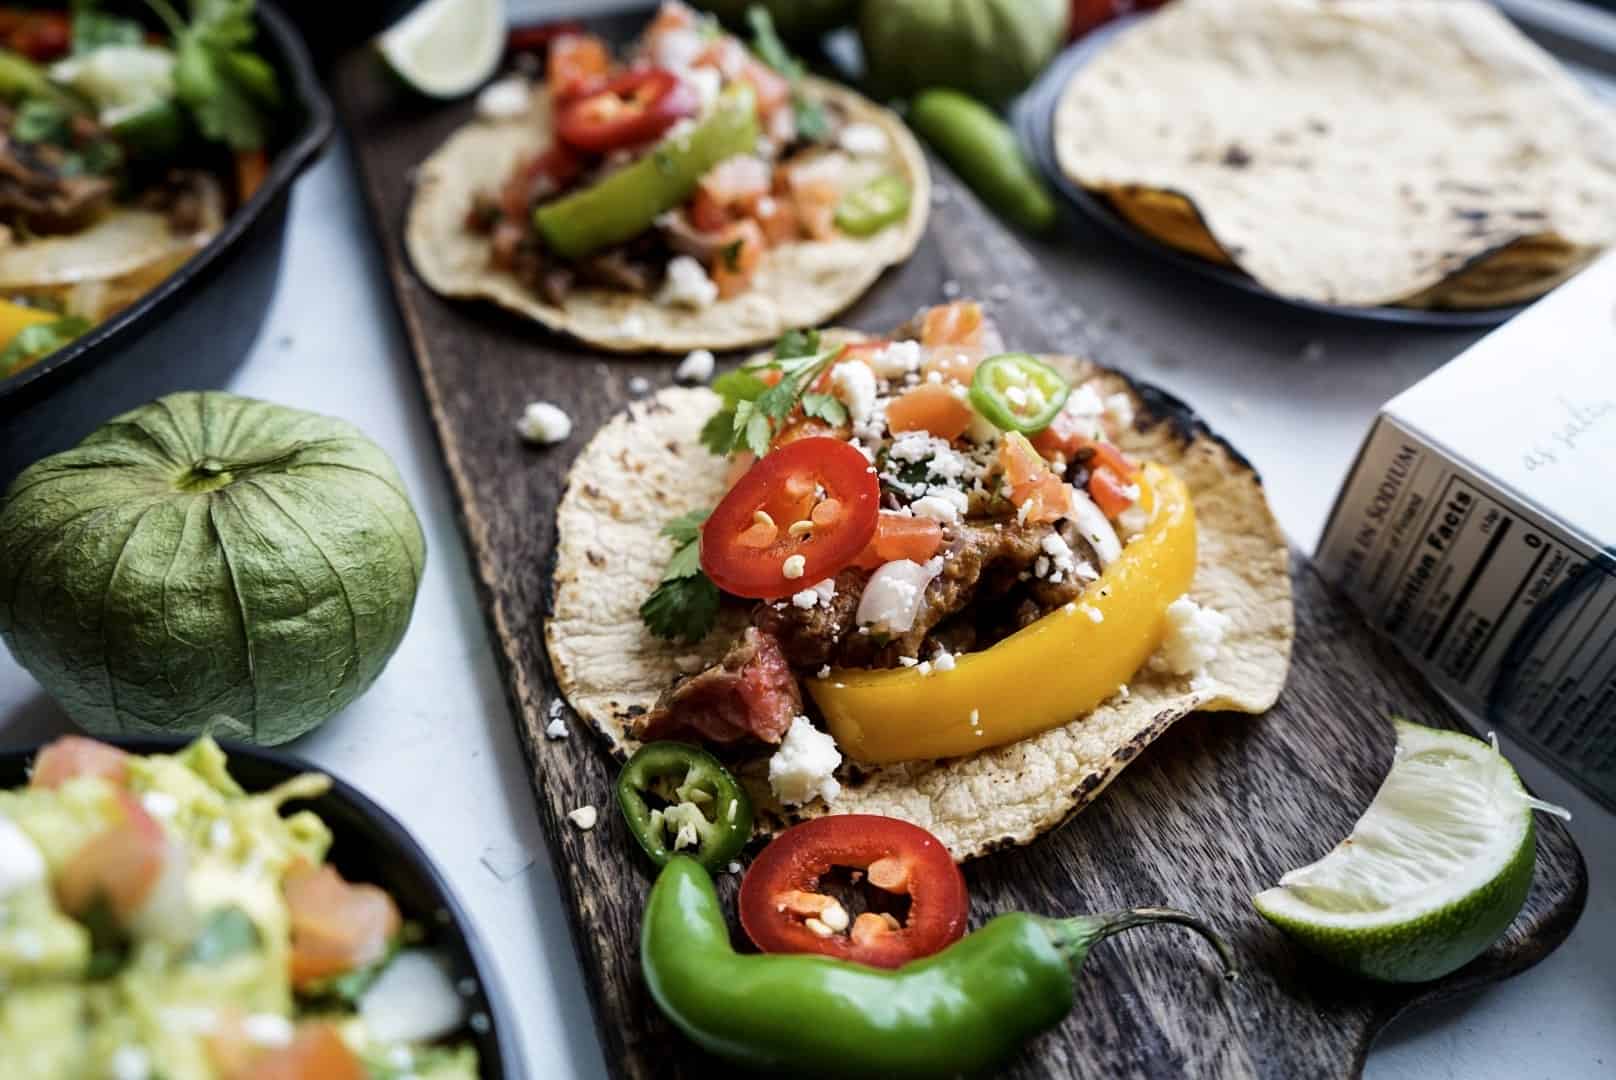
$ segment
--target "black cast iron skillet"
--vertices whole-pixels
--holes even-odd
[[[281,262],[290,189],[295,179],[315,161],[333,133],[333,107],[316,76],[307,51],[292,23],[270,0],[258,0],[259,47],[280,74],[287,118],[265,182],[250,200],[233,214],[217,236],[166,280],[122,312],[40,362],[0,382],[0,492],[28,463],[73,445],[106,420],[160,395],[182,389],[216,388],[225,384],[247,354],[267,314]]]
[[[288,803],[290,810],[313,809],[330,828],[334,837],[329,860],[349,881],[375,883],[393,896],[405,918],[425,929],[427,943],[446,952],[465,999],[470,1023],[455,1039],[476,1045],[482,1080],[516,1080],[521,1077],[515,1031],[509,1010],[485,949],[467,914],[425,852],[395,818],[351,786],[333,776],[331,789],[319,798]],[[248,791],[262,791],[299,774],[324,771],[287,754],[223,741],[231,775]],[[28,770],[38,747],[0,752],[0,789],[19,787],[27,783]],[[137,754],[172,753],[186,746],[189,740],[173,737],[128,737],[102,740]]]

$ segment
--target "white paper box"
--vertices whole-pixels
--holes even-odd
[[[1606,802],[1616,806],[1616,256],[1611,254],[1384,406],[1333,509],[1316,557],[1321,572],[1437,686],[1489,724],[1507,728]]]

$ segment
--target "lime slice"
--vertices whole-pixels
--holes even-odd
[[[1457,732],[1432,729],[1394,718],[1397,740],[1393,766],[1372,802],[1347,838],[1321,860],[1283,875],[1279,885],[1253,898],[1259,912],[1310,950],[1348,970],[1372,978],[1395,982],[1421,982],[1441,977],[1475,958],[1501,935],[1522,908],[1532,881],[1536,850],[1533,810],[1544,810],[1569,818],[1567,811],[1530,797],[1497,746]]]
[[[376,45],[391,69],[416,91],[435,98],[455,98],[472,92],[495,72],[503,55],[506,32],[505,0],[428,0],[380,36]]]

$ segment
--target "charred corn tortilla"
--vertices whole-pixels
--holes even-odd
[[[1074,75],[1058,103],[1054,122],[1056,159],[1067,178],[1102,196],[1138,229],[1180,250],[1239,268],[1276,293],[1326,304],[1472,308],[1520,302],[1548,292],[1616,238],[1616,115],[1486,3],[1469,0],[1181,0],[1123,32]]]
[[[808,91],[843,110],[851,122],[875,124],[888,135],[888,167],[904,175],[912,189],[908,217],[868,238],[842,237],[832,241],[804,241],[769,249],[750,288],[699,310],[666,305],[648,297],[599,288],[579,288],[558,306],[542,300],[513,277],[490,266],[490,239],[465,229],[466,214],[476,193],[500,184],[517,163],[551,142],[549,96],[536,89],[529,115],[521,119],[473,122],[454,134],[420,168],[406,223],[406,247],[417,272],[435,292],[451,297],[484,299],[601,348],[617,351],[686,351],[697,348],[728,349],[763,343],[794,327],[821,324],[857,300],[888,266],[904,261],[914,250],[924,230],[930,204],[930,180],[922,150],[896,115],[831,82],[808,78]]]
[[[1076,381],[1098,375],[1109,389],[1129,392],[1135,399],[1137,422],[1120,443],[1122,449],[1176,470],[1193,494],[1199,528],[1198,564],[1191,596],[1233,619],[1219,655],[1199,682],[1142,669],[1130,684],[1128,695],[1031,739],[964,758],[872,768],[845,764],[838,772],[844,792],[829,808],[818,802],[788,811],[775,801],[766,779],[766,755],[737,769],[757,805],[761,830],[773,833],[793,821],[829,813],[878,813],[905,819],[932,831],[960,861],[1008,844],[1025,844],[1081,809],[1173,721],[1197,709],[1259,713],[1272,705],[1286,677],[1293,627],[1287,548],[1254,471],[1220,442],[1181,416],[1159,413],[1123,377],[1070,358],[1045,358]],[[675,679],[717,662],[747,623],[748,606],[726,608],[715,631],[696,647],[666,643],[646,633],[637,608],[656,585],[670,549],[658,530],[676,515],[713,505],[724,494],[727,464],[702,448],[697,435],[720,401],[707,389],[670,388],[629,408],[602,428],[579,455],[558,511],[559,536],[553,611],[545,634],[557,682],[573,708],[599,731],[619,757],[636,747],[630,729]]]

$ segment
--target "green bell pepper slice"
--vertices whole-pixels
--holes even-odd
[[[837,227],[852,237],[869,237],[905,217],[909,211],[911,198],[910,184],[901,176],[893,173],[885,173],[865,185],[843,196],[836,210],[834,220]]]
[[[1049,426],[1066,402],[1071,390],[1065,379],[1052,368],[1026,353],[1006,353],[987,358],[977,367],[969,393],[970,404],[983,416],[1003,431],[1033,435]]]
[[[653,742],[641,747],[626,763],[616,782],[617,802],[633,836],[657,866],[664,866],[683,848],[709,871],[723,867],[739,853],[751,837],[754,810],[745,791],[715,757],[696,747],[676,742]],[[664,805],[654,810],[646,796],[650,795]]]
[[[659,215],[681,204],[692,194],[702,176],[724,159],[753,151],[760,136],[753,91],[740,83],[722,94],[708,115],[687,132],[668,136],[639,160],[582,189],[535,208],[533,221],[548,250],[561,258],[575,259],[628,240],[649,228]]]
[[[692,859],[676,856],[663,868],[648,898],[641,929],[641,966],[653,999],[670,1021],[701,1047],[729,1061],[757,1070],[784,1070],[796,1075],[915,1077],[977,1075],[1004,1061],[1028,1039],[1062,1021],[1076,1001],[1074,982],[1092,946],[1116,933],[1138,926],[1173,924],[1190,928],[1214,945],[1228,979],[1235,977],[1230,947],[1196,917],[1168,908],[1143,908],[1066,919],[1020,913],[1002,914],[941,952],[890,971],[813,954],[737,954],[710,876]]]

